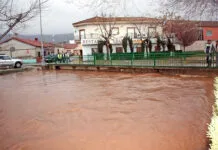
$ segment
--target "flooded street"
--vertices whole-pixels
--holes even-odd
[[[109,73],[85,72],[65,72],[61,71],[57,72],[45,72],[35,71],[0,76],[0,150],[106,150],[207,150],[208,142],[206,137],[207,125],[210,121],[213,102],[213,78],[189,77],[185,76],[181,77],[165,76],[157,74],[143,74],[139,75],[133,74]]]

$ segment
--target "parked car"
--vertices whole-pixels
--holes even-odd
[[[46,55],[44,59],[46,63],[51,63],[56,62],[57,58],[57,56],[55,55],[47,55],[47,57]]]
[[[5,67],[9,66],[7,67],[21,68],[23,64],[23,61],[20,59],[13,59],[9,56],[4,54],[0,54],[0,67]]]

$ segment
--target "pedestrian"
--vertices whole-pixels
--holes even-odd
[[[65,55],[66,63],[69,63],[69,58],[70,56],[68,52],[67,51]]]
[[[58,53],[57,58],[58,59],[58,63],[61,63],[62,61],[62,55],[59,51]]]
[[[213,53],[215,52],[215,48],[214,45],[213,45],[211,40],[208,40],[206,44],[205,49],[206,57],[207,67],[211,67],[213,59]]]
[[[64,52],[62,50],[62,62],[65,63],[66,61],[66,57]]]

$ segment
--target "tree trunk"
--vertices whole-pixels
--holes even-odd
[[[109,45],[106,45],[107,56],[107,60],[111,59],[110,58],[110,52]]]
[[[0,41],[14,28],[20,21],[22,17],[22,15],[19,15],[19,19],[18,17],[12,25],[10,25],[10,26],[0,37]]]

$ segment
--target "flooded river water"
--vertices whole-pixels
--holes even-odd
[[[206,150],[208,145],[208,141],[206,137],[207,125],[210,121],[213,101],[213,79],[202,77],[189,77],[185,76],[181,77],[165,76],[157,74],[145,74],[141,75],[133,74],[109,73],[81,72],[51,72],[34,71],[29,72],[0,76],[0,150],[106,150]]]

